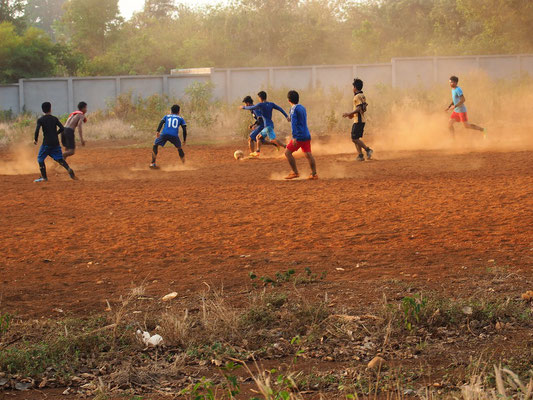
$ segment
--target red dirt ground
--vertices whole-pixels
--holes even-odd
[[[517,294],[531,288],[533,251],[533,151],[449,154],[444,152],[376,153],[379,161],[356,163],[349,155],[317,157],[320,181],[283,181],[278,178],[289,169],[284,159],[273,158],[237,162],[231,158],[236,147],[192,146],[187,148],[188,170],[154,171],[147,169],[151,149],[130,147],[110,148],[103,143],[83,148],[69,161],[81,179],[71,182],[63,169],[52,169],[49,161],[49,183],[34,184],[35,174],[0,176],[1,241],[0,268],[0,307],[23,318],[57,315],[56,308],[74,314],[102,311],[107,303],[146,281],[149,293],[160,296],[175,290],[184,296],[204,288],[204,282],[236,292],[249,284],[248,272],[264,275],[293,268],[328,272],[326,285],[340,301],[373,302],[379,295],[381,286],[392,279],[408,280],[423,288],[437,288],[451,293],[468,295],[478,289],[478,279],[495,265],[522,277],[513,284]],[[176,165],[174,149],[162,150],[160,166]],[[309,170],[304,159],[298,159],[302,172]],[[5,151],[0,154],[4,161],[14,157]]]

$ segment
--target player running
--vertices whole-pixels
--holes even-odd
[[[362,90],[363,86],[363,80],[356,78],[353,83],[354,100],[353,101],[353,111],[349,113],[344,113],[342,117],[349,118],[353,118],[354,122],[352,126],[351,137],[358,153],[357,161],[365,161],[362,149],[365,150],[368,160],[372,160],[373,150],[367,146],[365,144],[362,140],[366,123],[366,119],[365,115],[367,106],[366,98]]]
[[[76,143],[75,140],[75,130],[78,129],[81,144],[85,147],[85,142],[83,136],[83,130],[82,128],[83,124],[87,122],[86,114],[87,112],[87,103],[82,101],[78,105],[78,110],[71,113],[68,118],[65,124],[65,128],[62,134],[61,139],[63,145],[65,149],[63,155],[65,159],[75,154]]]
[[[185,154],[182,148],[182,144],[179,137],[179,127],[182,126],[183,138],[183,145],[186,145],[187,133],[187,126],[185,120],[179,115],[180,111],[180,105],[173,105],[171,108],[171,114],[164,116],[157,129],[156,135],[156,139],[153,146],[152,155],[152,161],[149,168],[157,169],[156,160],[159,146],[164,147],[167,142],[172,143],[178,150],[179,156],[182,162],[185,163]]]
[[[309,162],[311,169],[311,175],[307,178],[310,180],[317,180],[318,176],[316,170],[316,163],[311,151],[311,137],[307,122],[307,115],[305,107],[299,104],[299,92],[292,90],[288,92],[288,100],[291,106],[290,114],[290,118],[292,130],[292,139],[286,147],[285,155],[291,167],[292,171],[294,171],[284,178],[288,180],[299,178],[299,174],[293,153],[301,148]]]
[[[261,144],[274,145],[279,150],[280,146],[284,148],[286,146],[276,139],[276,135],[274,131],[274,124],[272,120],[272,114],[274,109],[282,113],[288,121],[290,121],[289,117],[283,109],[274,103],[267,101],[267,93],[264,91],[259,91],[258,96],[260,101],[258,104],[249,106],[241,106],[241,109],[249,110],[251,111],[258,110],[263,118],[264,124],[264,128],[257,136],[257,150],[249,155],[252,157],[260,157]]]
[[[454,124],[457,122],[462,122],[465,128],[474,130],[479,131],[483,133],[483,138],[486,139],[486,129],[470,123],[468,121],[467,110],[464,104],[466,100],[463,93],[462,89],[458,85],[459,78],[456,76],[451,76],[449,80],[450,85],[452,89],[452,101],[448,107],[445,111],[448,112],[453,106],[454,110],[451,115],[449,122],[449,130],[454,138]]]
[[[64,128],[59,119],[51,114],[51,102],[46,102],[42,104],[42,110],[45,115],[39,118],[37,122],[34,138],[34,144],[37,145],[39,136],[40,129],[42,128],[43,132],[43,141],[38,154],[37,158],[41,174],[41,177],[35,180],[35,182],[44,182],[48,181],[45,160],[49,156],[66,169],[72,179],[77,179],[73,170],[72,170],[64,159],[58,137],[58,135],[64,131]]]
[[[254,123],[249,126],[249,129],[252,129],[248,139],[250,154],[251,155],[255,153],[255,145],[257,142],[257,138],[261,132],[264,128],[264,121],[261,115],[260,110],[252,110],[251,113],[254,119]],[[254,105],[253,100],[251,96],[246,96],[243,100],[244,105],[249,107]],[[259,139],[264,142],[264,138]]]

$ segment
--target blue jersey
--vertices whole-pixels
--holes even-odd
[[[273,109],[277,110],[283,114],[287,119],[288,116],[284,110],[280,107],[274,103],[270,102],[261,102],[257,104],[252,106],[245,106],[244,109],[249,110],[258,110],[263,118],[265,127],[274,127],[274,124],[272,120]]]
[[[164,117],[161,122],[163,125],[162,135],[166,135],[178,137],[179,135],[179,126],[186,126],[185,120],[180,116],[176,114],[169,114]]]
[[[252,110],[251,112],[253,117],[255,119],[255,123],[259,129],[259,127],[264,127],[264,121],[261,114],[260,110]]]
[[[461,88],[458,85],[456,88],[452,89],[452,97],[454,105],[458,104],[461,100],[461,96],[463,96],[463,92]],[[467,112],[467,110],[464,104],[463,105],[459,107],[455,107],[454,111],[458,113]]]
[[[306,141],[311,140],[311,136],[307,124],[307,115],[305,107],[299,104],[293,106],[290,111],[292,131],[292,136],[295,140],[300,141]]]

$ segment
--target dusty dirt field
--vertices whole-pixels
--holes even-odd
[[[93,142],[69,160],[81,180],[71,182],[64,171],[48,160],[49,183],[36,185],[37,165],[16,175],[0,175],[1,241],[0,307],[23,318],[57,315],[57,308],[70,315],[104,311],[107,300],[115,300],[128,289],[145,282],[149,293],[160,295],[175,290],[184,296],[204,288],[205,283],[237,292],[249,283],[248,273],[269,274],[297,267],[329,272],[318,296],[325,290],[340,302],[360,302],[361,306],[381,298],[383,286],[392,279],[408,281],[422,289],[433,288],[456,295],[468,295],[488,288],[481,284],[492,266],[505,267],[510,279],[505,280],[508,290],[518,294],[530,288],[533,277],[533,152],[412,152],[376,153],[377,161],[356,163],[350,154],[317,156],[320,181],[284,181],[279,178],[289,170],[285,160],[269,151],[266,159],[236,162],[231,155],[238,146],[188,146],[186,169],[177,164],[175,150],[167,147],[160,154],[161,171],[148,170],[150,148]],[[15,158],[11,152],[0,153],[5,165]],[[309,171],[304,159],[298,159],[302,173]],[[521,277],[513,281],[512,273]]]

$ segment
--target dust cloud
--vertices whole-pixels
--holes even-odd
[[[5,160],[0,160],[0,175],[16,175],[39,174],[39,167],[37,161],[37,149],[25,145],[19,144],[11,147],[5,152]]]

